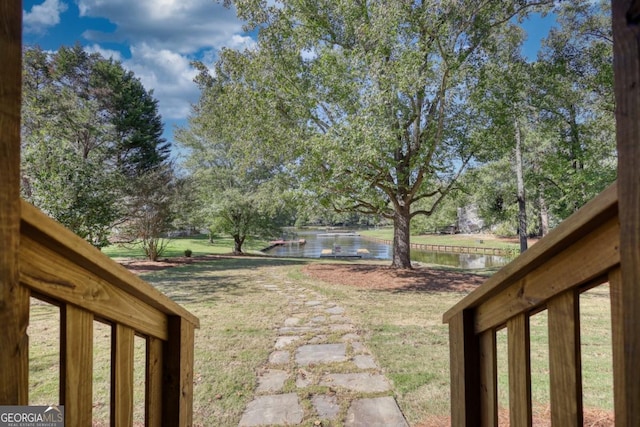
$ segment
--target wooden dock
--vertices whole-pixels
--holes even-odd
[[[287,245],[294,245],[292,244],[302,245],[306,244],[306,240],[304,239],[300,239],[298,240],[288,240],[290,241],[284,240],[277,240],[269,242],[271,246],[271,247]]]

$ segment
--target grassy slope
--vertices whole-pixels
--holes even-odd
[[[229,238],[215,238],[213,242],[209,242],[208,236],[202,235],[185,238],[179,238],[169,239],[167,248],[161,257],[171,257],[184,256],[184,251],[189,248],[192,252],[192,256],[212,254],[228,254],[232,252],[234,247],[233,239]],[[144,254],[140,245],[122,245],[116,244],[103,248],[103,252],[107,255],[114,258],[143,258]],[[243,245],[243,251],[248,252],[253,252],[261,250],[268,246],[268,242],[260,240],[247,240]]]
[[[411,243],[422,244],[458,246],[475,247],[486,247],[504,249],[519,250],[519,244],[492,238],[488,236],[480,236],[455,234],[455,235],[426,234],[424,235],[411,235]],[[359,231],[360,235],[386,240],[393,240],[393,228],[380,228],[376,229]]]

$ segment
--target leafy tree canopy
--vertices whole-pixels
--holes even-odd
[[[224,51],[213,76],[203,73],[201,81],[214,81],[223,96],[216,108],[234,112],[238,119],[219,123],[219,129],[231,126],[260,137],[260,146],[251,149],[287,154],[308,191],[325,204],[339,210],[381,215],[394,221],[394,244],[393,267],[410,268],[409,233],[411,219],[418,215],[430,215],[453,188],[457,179],[476,154],[479,141],[473,138],[474,122],[465,101],[476,84],[486,60],[497,52],[506,38],[519,31],[513,19],[552,2],[542,1],[477,2],[473,1],[440,2],[436,1],[405,2],[400,0],[367,2],[324,0],[281,1],[272,6],[250,0],[233,1],[240,17],[248,22],[248,29],[258,29],[258,48],[244,52]],[[257,138],[237,138],[237,144],[254,144]]]
[[[130,185],[130,180],[141,176],[159,166],[168,158],[170,146],[162,137],[162,122],[157,110],[157,102],[132,73],[123,69],[120,63],[102,58],[99,54],[89,54],[78,45],[72,47],[62,47],[55,53],[48,53],[37,47],[27,47],[24,51],[22,126],[23,156],[23,196],[54,218],[97,246],[106,244],[108,235],[114,224],[126,221],[128,214],[124,204],[117,202],[124,197],[135,197],[135,188]]]

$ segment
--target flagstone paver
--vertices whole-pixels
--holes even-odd
[[[239,424],[240,427],[250,427],[274,424],[287,425],[295,425],[301,423],[304,415],[303,409],[299,402],[298,396],[294,393],[264,396],[258,397],[249,404],[243,415]]]
[[[314,395],[311,399],[312,403],[320,418],[334,420],[338,414],[340,410],[340,406],[338,404],[338,398],[334,395],[331,396],[327,395]]]
[[[296,363],[302,366],[306,366],[312,364],[317,364],[339,362],[347,361],[346,352],[346,344],[341,343],[339,344],[314,344],[302,346],[297,349],[295,356]]]
[[[263,374],[258,377],[258,386],[255,393],[278,392],[282,390],[285,382],[289,377],[289,372],[282,370],[268,369]]]
[[[372,356],[368,355],[356,355],[353,359],[354,362],[359,369],[375,369],[378,367],[377,366]]]
[[[344,308],[343,308],[339,306],[333,306],[333,307],[326,309],[325,312],[334,315],[340,315],[344,313],[345,312]]]
[[[345,426],[350,427],[409,427],[394,398],[389,396],[377,398],[355,400],[352,404],[348,412],[345,422]]]
[[[288,300],[287,316],[282,325],[276,328],[278,335],[266,365],[257,372],[255,398],[247,406],[239,424],[244,427],[271,425],[300,425],[305,420],[326,420],[331,425],[337,422],[349,427],[409,427],[392,394],[390,382],[381,372],[373,356],[361,341],[363,333],[354,326],[343,307],[310,290],[295,286],[263,285],[267,290],[275,292]],[[295,380],[296,392],[291,392],[290,386],[285,387],[289,380]]]
[[[282,336],[277,338],[275,345],[276,350],[277,349],[281,349],[301,339],[301,337],[299,336]]]
[[[269,363],[277,365],[280,364],[284,364],[289,363],[290,357],[290,352],[282,350],[278,350],[273,352],[272,352],[269,357]]]
[[[387,379],[383,375],[366,373],[338,373],[334,374],[328,374],[324,376],[319,385],[330,386],[339,386],[353,391],[366,392],[381,392],[390,390],[390,385]]]

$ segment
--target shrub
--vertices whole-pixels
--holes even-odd
[[[185,257],[191,257],[192,253],[193,252],[189,249],[186,249],[184,252]]]

